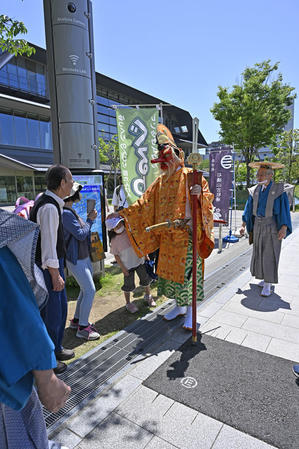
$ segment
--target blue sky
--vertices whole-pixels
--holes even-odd
[[[273,62],[280,61],[280,71],[285,82],[296,88],[299,94],[299,72],[298,53],[299,31],[298,21],[299,13],[299,0],[252,0],[247,2],[239,0],[144,0],[93,0],[96,69],[97,71],[189,111],[192,116],[197,116],[200,121],[200,129],[208,142],[218,139],[219,124],[213,118],[210,109],[217,98],[217,89],[219,85],[230,87],[240,81],[240,76],[244,68],[267,59]],[[28,30],[27,40],[45,48],[43,9],[43,0],[1,0],[1,12],[24,22]],[[299,128],[297,109],[298,99],[295,103],[295,127]]]

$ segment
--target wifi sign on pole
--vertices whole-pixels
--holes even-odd
[[[98,140],[97,131],[96,88],[94,50],[91,0],[43,0],[44,7],[48,69],[53,140],[53,155],[55,163],[60,163],[73,170],[94,169],[99,167],[97,144]]]
[[[76,65],[79,59],[79,56],[78,56],[74,54],[73,55],[69,55],[69,59],[70,59],[73,65],[73,66],[77,66]]]

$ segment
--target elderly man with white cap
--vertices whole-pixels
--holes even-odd
[[[285,165],[273,162],[264,161],[262,162],[253,162],[249,164],[250,167],[258,169],[257,176],[258,184],[248,189],[249,195],[242,218],[243,222],[239,234],[244,235],[246,227],[253,242],[253,250],[251,262],[251,274],[262,281],[258,285],[262,287],[261,295],[267,297],[272,293],[271,288],[272,284],[278,283],[278,266],[281,248],[282,239],[288,236],[292,231],[289,202],[283,183],[273,183],[273,169],[283,168]]]

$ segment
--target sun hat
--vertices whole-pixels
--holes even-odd
[[[80,192],[82,190],[83,186],[78,183],[79,182],[74,181],[70,194],[68,197],[69,197],[73,196],[78,190]]]
[[[108,231],[112,230],[118,225],[120,221],[124,221],[125,220],[121,217],[112,217],[114,218],[109,218],[105,220],[106,226]]]
[[[70,200],[78,191],[78,193],[82,190],[83,186],[78,183],[79,182],[74,181],[73,184],[71,191],[69,195],[63,199],[65,201]],[[81,198],[81,193],[80,195],[80,200]]]
[[[256,162],[251,162],[247,165],[252,168],[257,168],[257,169],[261,168],[272,169],[279,169],[284,167],[284,164],[279,163],[275,162],[265,161],[254,161]]]

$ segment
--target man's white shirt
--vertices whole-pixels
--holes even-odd
[[[119,194],[117,194],[118,187],[117,186],[114,190],[112,201],[112,205],[116,207],[117,208],[121,207],[126,208],[128,207],[128,203],[126,199],[125,193],[123,185],[122,184],[119,190]]]
[[[47,267],[54,268],[59,268],[59,263],[57,255],[56,247],[57,243],[57,232],[59,224],[59,217],[57,209],[54,204],[48,203],[38,209],[37,215],[37,222],[40,227],[41,246],[42,268],[47,270]],[[62,214],[63,210],[64,202],[59,196],[48,190],[46,190],[45,194],[51,197],[58,203]]]

